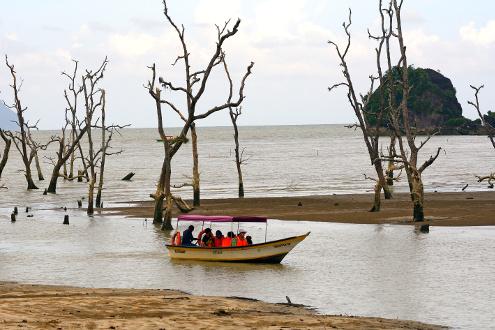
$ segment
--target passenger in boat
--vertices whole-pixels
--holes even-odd
[[[237,236],[237,246],[247,246],[248,244],[247,239],[246,241],[245,235],[247,232],[246,230],[242,229],[240,229],[239,234]]]
[[[235,234],[232,231],[228,233],[228,237],[230,238],[230,246],[237,246],[237,238]]]
[[[215,234],[214,241],[214,247],[222,247],[222,243],[224,238],[224,236],[220,230],[217,230]]]
[[[214,237],[212,233],[211,228],[206,228],[202,237],[201,242],[201,246],[206,247],[213,247],[214,245]]]
[[[191,225],[183,232],[182,238],[182,242],[181,245],[186,246],[194,246],[193,241],[195,239],[193,235],[194,227],[195,226]]]
[[[253,245],[252,238],[251,236],[246,236],[246,240],[248,245]]]
[[[228,232],[227,235],[227,237],[224,237],[222,240],[222,247],[228,247],[232,246],[232,238],[234,235],[234,233],[232,232]]]

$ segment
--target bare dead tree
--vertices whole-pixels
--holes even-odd
[[[0,129],[0,136],[3,140],[5,145],[4,146],[3,154],[2,154],[0,162],[0,179],[2,175],[2,173],[7,163],[10,149],[12,141],[5,133],[4,130]]]
[[[85,126],[87,127],[86,134],[88,145],[88,149],[86,161],[87,163],[89,176],[88,193],[88,200],[87,215],[94,215],[94,189],[96,184],[97,174],[97,168],[101,159],[101,147],[99,150],[95,150],[92,132],[92,128],[96,126],[96,123],[93,123],[94,115],[105,106],[105,91],[97,86],[103,77],[108,61],[106,56],[104,60],[96,71],[90,70],[86,70],[86,73],[82,77],[82,83],[85,111]]]
[[[229,107],[229,113],[234,130],[235,155],[235,159],[236,167],[238,175],[238,197],[243,199],[244,195],[244,188],[242,172],[242,165],[244,162],[243,156],[244,150],[240,151],[239,142],[239,135],[237,123],[238,118],[242,112],[242,107],[235,108]],[[225,54],[223,54],[222,59],[223,64],[226,76],[229,82],[229,87],[228,102],[230,102],[233,94],[233,83],[228,67]]]
[[[12,88],[14,96],[14,102],[12,106],[5,105],[17,112],[17,119],[16,123],[19,128],[19,132],[4,131],[10,138],[19,152],[25,168],[25,177],[28,185],[27,189],[38,189],[34,182],[32,177],[31,166],[32,161],[35,155],[35,149],[30,148],[29,139],[29,129],[37,126],[29,126],[24,117],[24,114],[27,108],[22,106],[19,94],[21,86],[17,82],[16,72],[13,64],[10,64],[6,55],[5,58],[5,62],[12,76],[12,84],[9,86]]]
[[[114,151],[115,152],[110,151],[111,147],[111,142],[113,138],[114,133],[119,133],[119,130],[131,125],[122,125],[124,126],[114,124],[109,126],[106,125],[106,105],[105,92],[106,91],[102,90],[103,96],[102,100],[101,113],[101,126],[99,127],[101,131],[101,144],[100,151],[101,155],[99,163],[99,178],[97,190],[96,201],[96,207],[99,208],[103,206],[102,199],[102,194],[104,182],[104,173],[106,161],[106,156],[110,156],[115,155],[122,153],[122,150]]]
[[[218,38],[214,52],[205,69],[191,72],[190,57],[185,37],[185,29],[183,25],[179,28],[169,14],[166,0],[163,0],[164,14],[168,22],[177,34],[182,47],[182,51],[175,61],[174,65],[180,61],[184,63],[185,87],[175,85],[170,81],[159,77],[159,82],[162,88],[183,94],[186,99],[187,110],[182,111],[168,99],[162,99],[162,90],[156,83],[156,68],[155,64],[149,67],[152,73],[152,78],[148,81],[147,90],[155,101],[158,123],[158,130],[164,146],[164,157],[160,177],[158,181],[156,191],[151,197],[155,200],[154,223],[162,223],[162,229],[167,230],[173,229],[171,224],[172,196],[170,191],[171,167],[171,160],[186,140],[187,134],[192,124],[198,120],[203,119],[216,112],[233,107],[238,107],[244,99],[244,93],[245,81],[250,74],[254,63],[251,63],[241,81],[238,99],[215,106],[200,114],[196,114],[196,106],[206,90],[206,85],[212,71],[221,61],[225,41],[236,34],[240,23],[239,19],[230,30],[228,21],[222,28],[218,28]],[[164,130],[162,108],[163,103],[178,114],[184,112],[186,120],[178,136],[168,140]],[[163,204],[166,200],[165,213],[163,215]]]
[[[71,126],[70,139],[69,145],[74,144],[79,134],[78,135],[79,130],[78,126],[79,122],[77,118],[78,103],[79,97],[83,90],[83,87],[81,86],[76,87],[76,82],[78,71],[78,66],[79,62],[73,59],[74,65],[73,73],[69,74],[64,71],[62,75],[68,78],[69,82],[68,86],[66,90],[64,90],[64,95],[68,108],[65,110],[70,112],[70,116],[66,117],[66,121],[70,122]],[[78,141],[76,149],[79,151],[79,157],[81,160],[84,171],[85,177],[89,180],[88,174],[82,147]],[[74,165],[76,158],[76,153],[71,151],[70,155],[69,170],[68,177],[73,179],[74,175]]]
[[[468,104],[474,107],[476,110],[479,118],[494,149],[495,147],[495,128],[492,123],[486,120],[486,115],[484,115],[481,109],[479,98],[479,94],[484,85],[481,85],[478,87],[471,85],[470,86],[474,91],[475,101],[468,101]],[[481,176],[476,176],[478,182],[482,182],[487,181],[489,189],[494,187],[494,184],[492,182],[495,178],[495,173],[490,173],[489,175]]]
[[[395,161],[403,164],[405,170],[407,175],[413,208],[413,221],[424,221],[424,187],[422,179],[422,174],[438,157],[442,148],[438,147],[436,153],[432,155],[423,164],[418,164],[418,155],[420,151],[433,135],[429,135],[416,146],[416,137],[415,130],[411,125],[408,106],[409,94],[411,87],[409,83],[408,69],[409,69],[407,58],[406,49],[403,33],[401,17],[401,12],[403,1],[391,0],[391,7],[394,13],[396,30],[393,34],[398,41],[400,58],[397,67],[400,75],[400,79],[397,83],[400,87],[402,94],[402,99],[398,107],[390,110],[390,122],[396,136],[400,153],[395,157]],[[392,76],[393,68],[388,60],[389,70],[389,75]],[[386,52],[390,52],[389,48]]]
[[[37,171],[38,179],[39,181],[43,181],[44,179],[39,159],[38,152],[39,149],[46,149],[35,141],[32,135],[31,131],[28,126],[27,132],[28,142],[28,144],[34,155],[35,166]]]
[[[234,109],[230,107],[229,112],[230,116],[234,130],[234,136],[235,150],[234,148],[236,168],[238,175],[238,198],[244,198],[244,188],[242,170],[242,166],[245,161],[243,158],[244,148],[241,152],[239,141],[239,133],[237,123],[238,118],[242,113],[242,108],[241,107]]]
[[[70,180],[74,178],[73,169],[76,149],[80,149],[80,154],[82,155],[82,149],[80,143],[88,128],[86,118],[79,120],[77,117],[77,108],[79,95],[82,91],[82,86],[76,88],[75,84],[78,68],[78,62],[74,60],[74,70],[71,76],[64,72],[61,74],[69,79],[68,90],[64,90],[64,96],[67,103],[67,107],[65,110],[65,127],[62,128],[62,136],[55,137],[52,139],[60,144],[56,154],[57,158],[56,160],[52,160],[53,168],[49,185],[47,189],[48,193],[56,193],[58,178],[62,176],[63,177]],[[69,176],[65,173],[61,175],[60,170],[70,157]],[[65,132],[69,126],[71,129],[71,140],[66,145],[66,136]],[[85,159],[82,157],[83,168],[86,169]],[[69,97],[69,92],[72,96],[72,98]]]
[[[384,85],[384,77],[381,67],[381,60],[384,43],[391,37],[391,31],[385,27],[385,19],[382,8],[382,1],[380,0],[379,5],[379,10],[381,17],[382,34],[379,36],[374,36],[369,33],[369,37],[378,41],[378,45],[376,49],[376,63],[379,77],[370,76],[370,88],[365,96],[361,95],[359,100],[358,94],[355,90],[349,67],[346,59],[351,45],[351,38],[350,27],[352,23],[352,12],[349,8],[349,13],[348,22],[342,23],[347,40],[343,49],[335,41],[328,41],[329,45],[333,45],[338,56],[344,77],[344,81],[329,87],[329,91],[342,86],[347,88],[348,101],[351,106],[358,121],[356,126],[360,128],[370,158],[371,164],[374,168],[378,179],[374,179],[375,183],[375,193],[373,206],[370,211],[375,212],[380,210],[381,202],[381,192],[382,188],[386,199],[391,198],[391,193],[385,177],[382,161],[380,154],[379,145],[380,129],[383,123],[383,118],[387,111],[384,101],[383,88],[380,88],[380,108],[376,114],[367,113],[366,111],[369,100],[374,88],[374,83],[377,79]],[[370,124],[369,119],[370,114],[376,116],[375,125]]]

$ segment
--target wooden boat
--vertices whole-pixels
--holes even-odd
[[[205,261],[228,262],[253,263],[280,263],[283,259],[295,246],[306,238],[311,233],[309,232],[303,235],[297,236],[266,242],[266,232],[265,235],[265,242],[246,246],[222,247],[213,248],[193,246],[174,245],[170,244],[166,245],[170,258],[176,260],[190,260]],[[211,223],[226,222],[263,222],[267,223],[267,218],[259,217],[248,217],[212,216],[190,215],[183,215],[178,217],[177,222],[177,227],[179,221],[191,221]]]

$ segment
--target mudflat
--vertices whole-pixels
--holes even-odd
[[[340,329],[443,329],[444,327],[417,322],[366,317],[336,316],[320,315],[304,307],[284,304],[272,304],[250,299],[236,298],[196,296],[173,290],[110,289],[99,289],[5,283],[0,283],[0,329],[80,329],[182,329],[186,328],[197,329],[278,329],[282,328],[313,329],[333,328]]]
[[[318,196],[276,197],[209,199],[201,199],[201,206],[195,209],[191,213],[210,215],[254,215],[265,216],[272,219],[371,224],[412,224],[412,206],[409,194],[405,193],[396,193],[391,200],[382,200],[381,212],[369,212],[372,205],[373,196],[369,194],[353,194]],[[456,192],[442,193],[425,193],[425,224],[437,226],[484,226],[495,225],[495,192]],[[153,201],[138,201],[127,203],[133,206],[124,206],[105,210],[129,217],[146,218],[153,218]],[[180,210],[174,209],[174,216],[180,214]]]

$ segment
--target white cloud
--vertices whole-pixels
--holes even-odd
[[[470,23],[466,25],[461,27],[459,31],[460,35],[463,40],[471,42],[475,44],[485,46],[489,46],[495,43],[495,20],[490,20],[485,26],[478,29],[474,22],[470,22]]]
[[[151,51],[159,42],[158,38],[144,33],[131,33],[127,34],[116,34],[110,35],[109,40],[109,46],[113,49],[120,55],[126,57],[135,57],[144,55]]]

